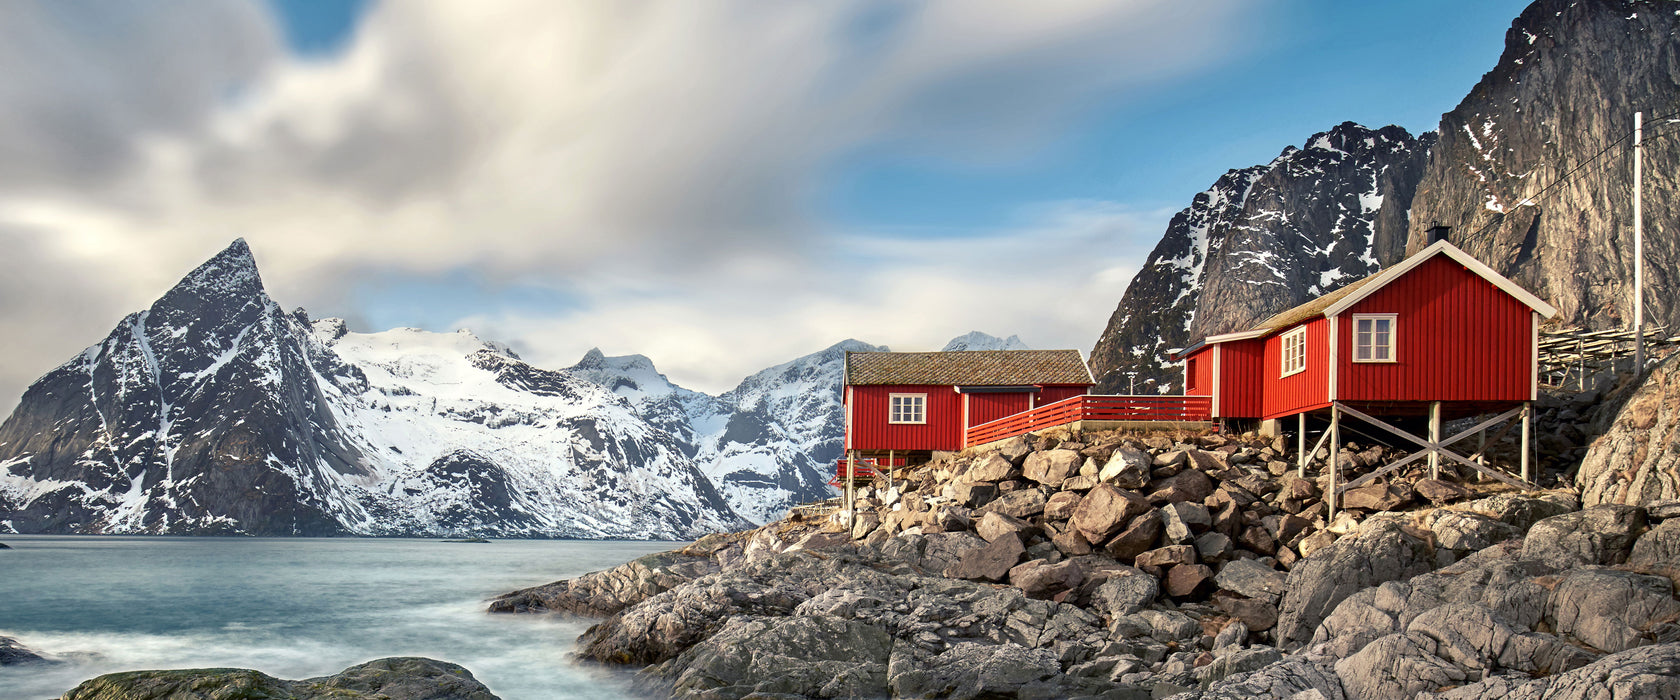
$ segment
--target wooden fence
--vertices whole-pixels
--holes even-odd
[[[1210,420],[1211,398],[1205,396],[1135,395],[1081,395],[968,428],[964,445],[971,446],[983,444],[1038,430],[1085,421],[1146,422],[1185,422]]]

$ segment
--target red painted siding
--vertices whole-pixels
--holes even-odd
[[[1264,339],[1253,339],[1220,343],[1220,395],[1216,417],[1235,418],[1257,418],[1263,414],[1262,396],[1265,343]]]
[[[1086,395],[1090,387],[1079,385],[1068,386],[1063,385],[1044,385],[1035,401],[1035,406],[1042,406],[1075,396]]]
[[[850,450],[957,450],[963,447],[961,394],[956,393],[952,386],[916,385],[870,385],[848,387],[852,390]],[[927,395],[925,424],[889,424],[889,395],[896,393],[919,393]]]
[[[1347,401],[1528,401],[1532,385],[1531,309],[1496,286],[1445,256],[1436,256],[1342,313],[1337,334],[1341,361],[1337,399]],[[1394,338],[1395,363],[1353,363],[1354,314],[1364,313],[1397,313]]]
[[[1265,337],[1261,369],[1264,418],[1276,418],[1327,405],[1328,355],[1328,320],[1320,316],[1301,325],[1306,326],[1305,371],[1279,378],[1281,371],[1282,332]]]
[[[1213,387],[1213,346],[1209,345],[1199,349],[1194,353],[1186,357],[1186,387],[1183,394],[1189,396],[1211,396]]]
[[[968,395],[969,407],[969,418],[968,423],[970,427],[1026,411],[1031,409],[1032,394],[1024,392],[1020,393],[976,393]]]

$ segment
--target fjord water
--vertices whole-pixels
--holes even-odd
[[[400,655],[425,656],[462,664],[504,700],[550,700],[627,697],[626,674],[571,662],[566,655],[589,622],[551,616],[486,614],[486,599],[503,592],[579,575],[677,546],[668,542],[501,541],[484,544],[395,539],[340,539],[27,536],[11,535],[0,538],[15,549],[0,552],[0,636],[12,636],[35,650],[70,661],[58,666],[0,667],[0,699],[19,700],[54,698],[85,679],[120,670],[214,667],[253,668],[287,680],[327,675],[375,658]]]

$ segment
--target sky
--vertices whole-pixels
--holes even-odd
[[[1342,121],[1429,131],[1495,63],[1521,2],[1282,0],[920,0],[708,0],[632,3],[604,0],[367,1],[295,0],[14,0],[0,6],[0,411],[8,412],[30,382],[104,337],[124,315],[144,308],[199,263],[242,236],[255,252],[269,294],[284,307],[347,320],[353,330],[465,328],[510,345],[538,367],[566,367],[594,346],[610,355],[644,353],[676,383],[716,394],[756,371],[851,338],[904,350],[930,350],[971,329],[1087,353],[1170,217],[1227,170],[1262,163]]]

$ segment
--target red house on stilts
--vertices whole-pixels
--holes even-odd
[[[1482,431],[1485,425],[1440,442],[1441,421],[1488,414],[1501,414],[1488,425],[1520,416],[1523,422],[1522,481],[1529,481],[1528,448],[1529,405],[1538,392],[1538,331],[1540,323],[1556,314],[1556,309],[1443,239],[1387,269],[1272,317],[1249,331],[1211,336],[1179,353],[1185,362],[1186,394],[1209,396],[1214,419],[1263,419],[1272,433],[1283,428],[1276,422],[1294,416],[1304,464],[1307,415],[1326,416],[1331,426],[1323,438],[1337,446],[1341,418],[1348,415],[1392,432],[1425,448],[1411,458],[1428,457],[1433,467],[1443,457],[1482,468],[1444,446]],[[1425,417],[1430,435],[1426,441],[1385,423],[1377,417]]]

